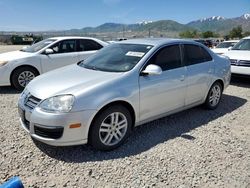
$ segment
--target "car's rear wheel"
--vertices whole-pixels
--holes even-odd
[[[29,82],[35,78],[35,77],[39,75],[37,71],[33,68],[29,67],[21,67],[17,69],[12,73],[11,79],[12,85],[18,90],[23,90]]]
[[[208,93],[205,103],[206,108],[211,109],[216,109],[218,106],[220,102],[222,94],[222,86],[219,82],[215,82],[211,87]]]
[[[114,106],[109,107],[103,111],[100,112],[94,120],[91,126],[90,135],[90,142],[93,147],[99,150],[111,150],[119,146],[126,140],[129,135],[131,131],[132,123],[132,119],[130,113],[125,107],[118,105]]]

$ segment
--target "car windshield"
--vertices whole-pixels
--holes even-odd
[[[243,39],[237,43],[232,49],[233,50],[246,50],[250,51],[250,39]]]
[[[237,43],[235,42],[223,42],[219,44],[215,47],[218,48],[228,48],[233,46]]]
[[[44,40],[43,40],[30,46],[26,48],[21,50],[21,51],[33,53],[37,52],[47,46],[56,41],[55,39],[46,39]]]
[[[152,47],[151,45],[133,44],[124,44],[114,43],[116,44],[111,44],[101,50],[95,55],[80,63],[79,65],[85,68],[90,69],[103,71],[110,72],[125,72],[131,70],[142,58]]]

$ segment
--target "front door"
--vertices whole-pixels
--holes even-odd
[[[182,65],[180,49],[180,45],[170,45],[172,46],[167,46],[159,50],[149,61],[147,65],[151,64],[155,64],[161,67],[163,71],[161,75],[143,75],[139,77],[140,97],[140,122],[166,113],[170,111],[178,109],[184,107],[184,101],[186,89],[186,80],[185,82],[186,74],[186,68]]]
[[[64,40],[58,42],[49,48],[53,50],[54,52],[54,53],[46,55],[44,54],[40,55],[41,57],[41,61],[42,71],[45,72],[52,70],[68,65],[73,64],[78,62],[78,52],[76,52],[76,41],[74,40]]]

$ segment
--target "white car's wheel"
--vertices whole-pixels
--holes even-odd
[[[12,84],[15,88],[19,90],[23,90],[29,82],[35,78],[35,77],[39,75],[37,71],[33,68],[29,67],[21,67],[17,69],[12,73],[11,80]]]
[[[125,107],[121,106],[111,106],[98,114],[94,121],[93,121],[90,134],[90,141],[93,147],[100,150],[110,150],[115,148],[121,145],[126,139],[129,135],[131,131],[132,123],[132,121],[130,113]]]

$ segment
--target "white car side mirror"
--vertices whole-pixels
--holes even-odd
[[[52,54],[55,52],[51,49],[49,48],[45,50],[45,54],[47,55]]]
[[[148,65],[145,69],[145,70],[142,71],[142,74],[145,75],[160,75],[162,72],[162,70],[160,66],[152,64]]]

